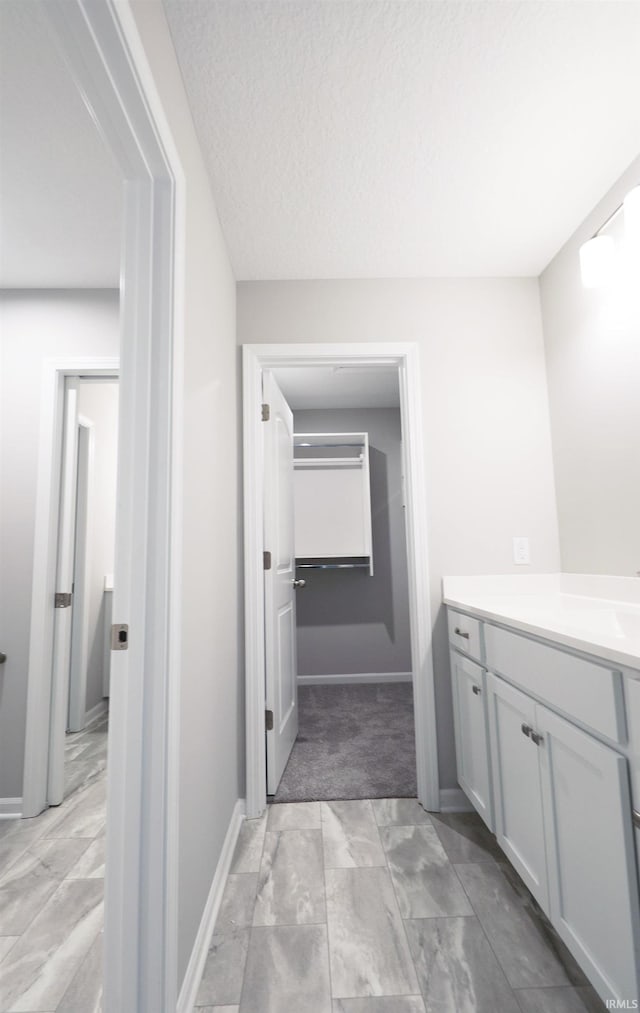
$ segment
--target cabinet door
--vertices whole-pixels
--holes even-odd
[[[526,730],[536,728],[535,707],[533,700],[491,673],[488,680],[490,691],[489,701],[496,835],[500,845],[544,910],[548,912],[548,894],[543,815],[539,765],[539,749]]]
[[[452,651],[451,663],[455,729],[456,752],[459,782],[469,799],[490,829],[493,830],[493,820],[486,707],[482,667]]]
[[[583,968],[603,999],[626,1000],[638,999],[640,990],[639,973],[640,951],[638,879],[635,863],[629,784],[625,758],[543,707],[537,706],[537,729],[544,736],[539,746],[549,871],[550,917],[556,929]]]

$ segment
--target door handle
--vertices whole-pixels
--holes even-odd
[[[476,695],[480,695],[481,693],[481,688],[477,685],[475,683],[472,687],[472,692]]]
[[[306,583],[305,579],[293,579],[292,584],[295,589],[303,589],[306,587]]]
[[[524,723],[521,726],[521,730],[524,735],[528,737],[532,737],[532,735],[533,729],[528,725]]]
[[[0,664],[4,664],[6,661],[6,654],[2,652],[0,652]]]

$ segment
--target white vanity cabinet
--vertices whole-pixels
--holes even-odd
[[[631,803],[625,757],[491,673],[489,683],[493,771],[496,805],[496,836],[501,846],[601,995],[607,998],[636,998],[639,986],[636,956],[640,951],[638,889],[630,814]]]
[[[603,1000],[628,1001],[640,999],[640,890],[630,781],[639,775],[640,706],[640,679],[599,658],[449,608],[452,680],[459,783],[479,813],[488,787],[498,842]],[[477,642],[480,658],[464,657],[457,643]],[[483,728],[490,759],[488,769],[482,743]]]
[[[495,830],[498,842],[544,910],[548,913],[549,901],[538,749],[531,738],[536,722],[534,700],[494,675],[488,674],[491,753],[495,803]]]
[[[637,875],[631,819],[631,804],[626,758],[544,707],[536,706],[536,730],[542,737],[538,747],[544,815],[550,901],[549,918],[603,999],[639,999],[640,919]]]
[[[489,757],[485,673],[481,666],[451,650],[451,665],[457,767],[459,784],[489,828],[493,831],[493,811]]]
[[[480,622],[471,616],[449,609],[448,618],[456,755],[458,780],[469,800],[490,829],[494,830],[493,801],[488,730],[488,717],[486,683],[486,672],[482,664],[484,652]]]

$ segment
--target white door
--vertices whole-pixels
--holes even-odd
[[[59,805],[64,799],[64,745],[67,726],[72,619],[72,601],[75,537],[75,523],[77,484],[77,445],[78,437],[77,380],[71,379],[66,381],[61,492],[58,538],[56,593],[70,596],[62,604],[57,597],[54,612],[54,635],[49,755],[48,799],[49,805]]]
[[[631,805],[626,758],[543,707],[537,705],[537,729],[542,735],[539,746],[549,864],[550,916],[555,928],[576,957],[603,999],[627,1000],[639,997],[640,912],[631,815]]]
[[[459,783],[489,828],[493,831],[493,820],[489,760],[489,749],[482,667],[452,651],[451,658],[456,748]]]
[[[264,424],[264,549],[270,556],[270,566],[264,571],[265,615],[265,656],[267,728],[266,738],[267,756],[267,792],[272,795],[276,791],[298,732],[296,635],[293,462],[293,416],[271,373],[266,371],[263,376],[263,400],[269,407],[269,419]]]
[[[489,674],[493,786],[495,802],[495,828],[498,842],[544,910],[548,912],[549,906],[543,814],[539,764],[539,750],[531,736],[536,727],[536,708],[533,700],[494,675]]]

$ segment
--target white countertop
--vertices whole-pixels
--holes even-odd
[[[502,575],[443,578],[443,599],[446,604],[475,614],[480,618],[501,623],[633,669],[640,669],[640,578],[563,574],[533,574],[529,575]]]

